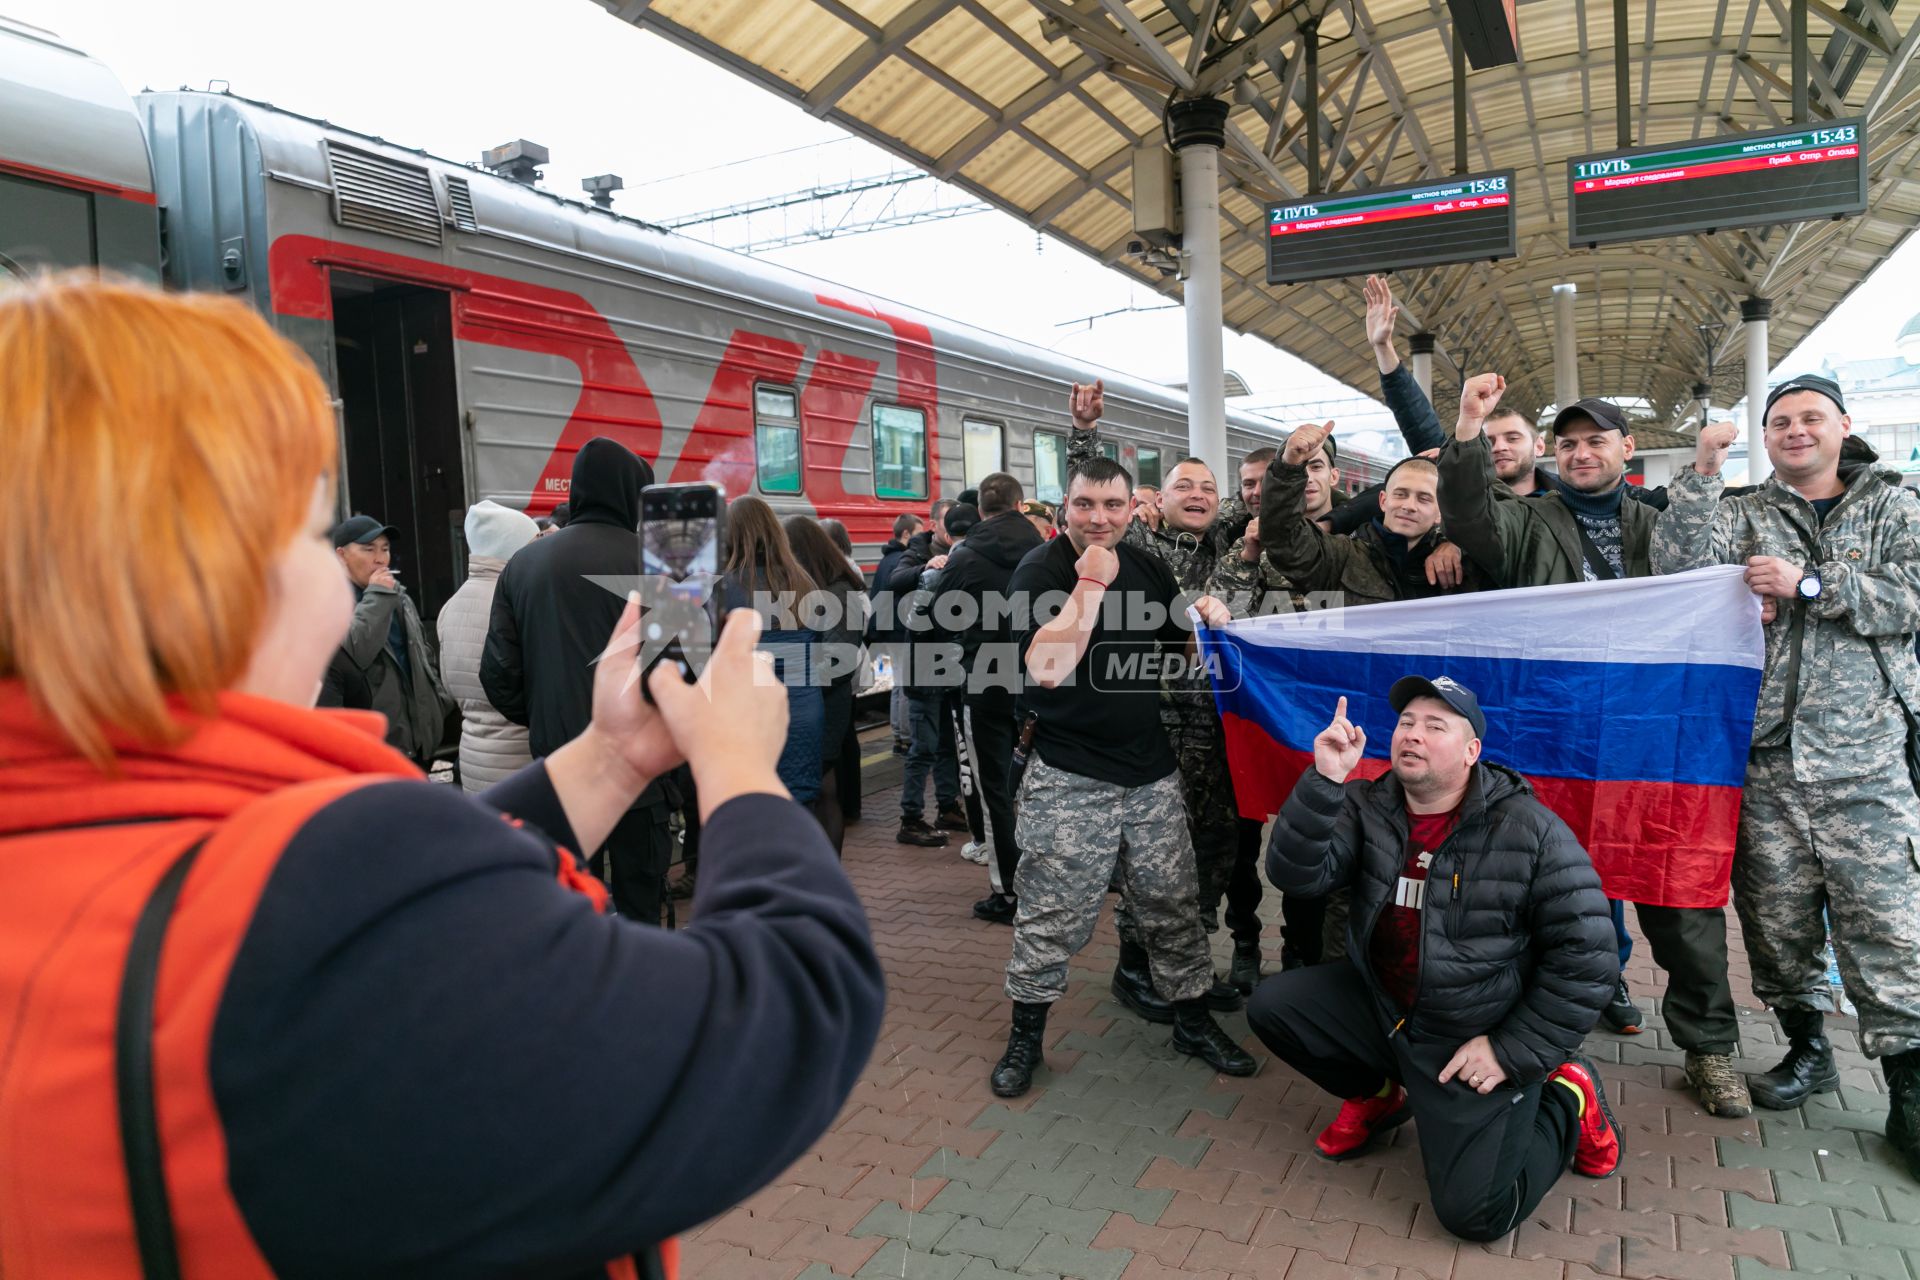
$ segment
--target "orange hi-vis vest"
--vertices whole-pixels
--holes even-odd
[[[10,1280],[125,1280],[142,1275],[116,1095],[116,1013],[134,927],[164,874],[194,845],[202,844],[183,883],[160,952],[151,1035],[156,1126],[181,1274],[188,1279],[263,1280],[273,1275],[229,1187],[226,1149],[209,1070],[213,1027],[231,968],[263,891],[288,842],[316,811],[363,785],[422,776],[406,758],[384,745],[384,719],[367,713],[311,711],[244,695],[221,695],[216,716],[196,720],[180,709],[193,734],[175,748],[151,749],[118,739],[115,775],[99,773],[49,728],[18,681],[0,681],[0,1275]],[[562,857],[560,878],[604,904],[604,889]],[[678,1250],[670,1240],[647,1260],[646,1272],[675,1276]],[[610,1280],[643,1274],[630,1257],[607,1265]]]

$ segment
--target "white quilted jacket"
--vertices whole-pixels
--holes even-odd
[[[512,723],[493,708],[480,685],[479,672],[497,579],[506,562],[488,557],[470,556],[467,580],[444,605],[437,620],[442,676],[448,691],[460,704],[463,725],[458,758],[464,790],[477,793],[530,764],[527,728]]]

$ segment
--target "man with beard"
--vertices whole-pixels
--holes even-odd
[[[1378,1134],[1413,1119],[1435,1216],[1446,1230],[1471,1241],[1498,1240],[1525,1219],[1570,1164],[1587,1177],[1607,1177],[1620,1163],[1620,1142],[1596,1070],[1576,1053],[1613,987],[1613,956],[1605,902],[1589,858],[1565,824],[1535,799],[1521,774],[1479,760],[1487,723],[1473,692],[1448,677],[1406,676],[1392,684],[1387,700],[1397,713],[1386,776],[1348,782],[1363,754],[1367,735],[1347,719],[1344,696],[1313,745],[1314,761],[1280,811],[1268,850],[1268,875],[1279,886],[1318,895],[1342,885],[1352,890],[1355,947],[1345,961],[1289,971],[1264,981],[1250,1005],[1250,1023],[1269,1049],[1344,1104],[1313,1145],[1320,1157],[1337,1162],[1359,1156]]]
[[[1172,998],[1173,1047],[1228,1075],[1251,1075],[1257,1064],[1214,1020],[1206,1006],[1212,971],[1198,915],[1194,859],[1174,757],[1161,718],[1160,668],[1192,650],[1183,597],[1166,563],[1125,542],[1132,479],[1119,463],[1098,456],[1071,466],[1066,493],[1066,534],[1025,555],[1009,583],[1013,597],[1029,601],[1028,616],[1016,623],[1015,642],[1029,680],[1024,705],[1039,718],[1017,801],[1022,855],[1014,886],[1018,904],[1005,990],[1014,1004],[1008,1048],[991,1073],[990,1088],[1001,1098],[1023,1095],[1040,1061],[1048,1007],[1065,993],[1070,959],[1090,940],[1110,884],[1117,880],[1130,898],[1155,987]],[[1192,606],[1212,626],[1228,620],[1225,606],[1203,595]]]
[[[1199,916],[1206,933],[1217,932],[1219,902],[1227,897],[1228,926],[1236,943],[1228,980],[1214,982],[1207,994],[1210,1007],[1224,1012],[1240,1008],[1241,993],[1235,974],[1250,988],[1260,965],[1257,866],[1238,858],[1237,808],[1226,761],[1224,737],[1206,671],[1197,664],[1162,682],[1161,719],[1176,759],[1199,882]],[[1149,521],[1137,507],[1122,540],[1167,565],[1181,594],[1191,598],[1207,593],[1223,546],[1215,523],[1222,503],[1216,478],[1204,460],[1186,457],[1168,472],[1157,498],[1157,515]],[[1114,999],[1150,1022],[1172,1023],[1174,1006],[1155,989],[1133,905],[1124,891],[1115,912],[1122,953],[1111,984]],[[1070,465],[1098,457],[1098,422],[1104,411],[1103,383],[1074,386],[1070,395],[1074,428],[1069,443]]]
[[[1497,373],[1482,373],[1465,381],[1454,438],[1440,454],[1440,510],[1450,537],[1503,588],[1572,583],[1652,575],[1651,545],[1658,512],[1629,498],[1624,468],[1634,452],[1626,414],[1607,400],[1588,397],[1560,410],[1552,425],[1558,474],[1552,492],[1518,501],[1501,496],[1485,429],[1507,385]],[[1750,1114],[1751,1100],[1745,1080],[1731,1065],[1740,1040],[1729,979],[1724,909],[1636,904],[1636,912],[1658,963],[1670,976],[1664,1009],[1673,1040],[1686,1052],[1686,1078],[1709,1114],[1738,1118]],[[1616,1003],[1627,997],[1623,979],[1614,993]]]

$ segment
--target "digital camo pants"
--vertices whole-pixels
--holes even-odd
[[[1237,883],[1235,879],[1236,865],[1241,859],[1241,843],[1236,803],[1219,723],[1216,717],[1204,723],[1168,725],[1168,737],[1177,761],[1177,773],[1198,882],[1197,912],[1204,932],[1212,933],[1218,926],[1218,912],[1222,899],[1227,898],[1229,927],[1235,937],[1258,939],[1260,888],[1256,865],[1247,867]],[[1117,882],[1112,888],[1122,893],[1116,907],[1116,927],[1123,941],[1136,944],[1142,941],[1132,902]]]
[[[1859,778],[1809,784],[1795,780],[1789,747],[1754,748],[1749,759],[1731,882],[1757,995],[1771,1008],[1831,1009],[1823,947],[1830,930],[1845,991],[1858,1010],[1862,1047],[1869,1057],[1920,1049],[1920,813],[1903,758],[1894,751],[1885,769]]]
[[[1155,990],[1171,1000],[1200,998],[1212,984],[1210,955],[1198,916],[1194,858],[1176,773],[1142,787],[1129,788],[1054,769],[1037,757],[1029,762],[1019,793],[1017,822],[1021,856],[1014,884],[1018,905],[1005,991],[1017,1003],[1052,1003],[1066,991],[1069,961],[1090,940],[1111,880],[1131,901],[1141,943],[1147,948]]]

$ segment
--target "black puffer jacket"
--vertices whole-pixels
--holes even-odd
[[[1455,833],[1436,851],[1428,873],[1417,997],[1401,1033],[1413,1041],[1455,1046],[1486,1033],[1509,1080],[1521,1086],[1537,1081],[1566,1060],[1595,1023],[1618,981],[1618,961],[1607,902],[1589,857],[1564,822],[1534,799],[1527,780],[1502,766],[1476,765]],[[1372,932],[1393,895],[1405,860],[1408,834],[1404,792],[1394,775],[1339,785],[1309,767],[1278,815],[1267,854],[1267,876],[1281,891],[1316,897],[1338,887],[1352,887],[1349,954],[1392,1023],[1400,1016],[1380,986],[1368,957]]]

